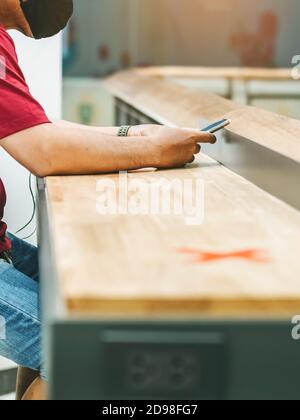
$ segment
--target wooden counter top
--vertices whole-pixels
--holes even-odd
[[[186,317],[289,318],[300,311],[300,213],[206,156],[202,154],[194,164],[180,170],[135,172],[128,175],[128,181],[137,180],[146,186],[158,184],[162,178],[168,181],[180,180],[174,191],[179,195],[181,182],[202,180],[204,184],[204,221],[201,225],[187,226],[185,215],[101,215],[96,212],[97,201],[101,195],[97,188],[97,182],[105,180],[114,183],[118,192],[125,193],[125,184],[119,185],[119,175],[67,177],[54,177],[46,179],[46,189],[51,238],[61,295],[69,314],[84,316],[150,318],[163,316]],[[197,127],[200,117],[210,120],[226,115],[233,119],[231,130],[299,162],[300,158],[300,122],[263,111],[240,106],[211,94],[197,93],[152,76],[146,76],[138,71],[129,71],[114,76],[107,81],[107,85],[113,94],[159,122],[171,125]],[[265,254],[266,259],[261,261],[238,257],[196,262],[193,254],[184,253],[183,249],[212,253],[231,253],[254,249]],[[185,191],[182,198],[191,200],[191,192]]]
[[[246,80],[275,81],[284,81],[291,80],[291,69],[283,68],[260,68],[216,67],[176,67],[169,66],[165,67],[149,67],[134,70],[141,75],[158,78],[181,78],[188,79],[186,78],[199,79],[219,79],[219,78],[231,80],[241,80],[248,81]]]
[[[148,183],[155,183],[162,176],[168,179],[183,179],[199,178],[205,181],[205,217],[203,225],[187,227],[183,216],[132,216],[128,215],[102,216],[96,213],[96,202],[100,195],[96,191],[96,184],[103,176],[69,177],[47,178],[47,191],[51,225],[52,239],[55,246],[55,258],[61,291],[68,309],[72,312],[147,316],[169,313],[177,315],[238,316],[243,317],[261,315],[266,316],[291,315],[300,311],[300,266],[299,262],[300,240],[300,213],[272,197],[210,159],[202,156],[194,166],[184,170],[172,170],[161,173],[142,173],[128,175]],[[228,252],[252,248],[267,252],[270,260],[266,262],[249,261],[236,258],[200,264],[191,264],[191,256],[178,253],[178,248],[191,248],[210,252]],[[117,182],[118,175],[108,175],[104,177]]]
[[[106,82],[107,88],[116,96],[137,109],[143,112],[157,121],[167,125],[193,127],[199,128],[200,119],[214,120],[225,117],[232,119],[229,131],[245,137],[282,155],[300,162],[300,120],[295,120],[270,112],[252,107],[241,105],[207,92],[194,91],[159,78],[143,74],[151,71],[151,69],[139,69],[123,72],[109,78]]]

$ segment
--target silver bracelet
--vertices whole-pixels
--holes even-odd
[[[118,132],[118,136],[121,137],[128,137],[129,131],[130,130],[132,126],[121,126]]]

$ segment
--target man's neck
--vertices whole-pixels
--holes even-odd
[[[6,27],[7,24],[10,20],[10,15],[5,7],[1,5],[0,8],[0,24]]]
[[[0,5],[0,23],[4,26],[6,27],[15,24],[15,17],[14,17],[16,10],[17,3],[13,1],[9,0],[1,0]]]
[[[31,37],[31,31],[28,23],[25,18],[22,11],[18,0],[0,0],[0,24],[4,26],[7,29],[15,29],[20,31],[26,35]]]

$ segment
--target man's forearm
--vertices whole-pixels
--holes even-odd
[[[151,150],[151,141],[150,143],[138,137],[119,138],[93,130],[84,130],[80,128],[64,128],[51,124],[45,124],[24,131],[2,141],[3,147],[17,160],[24,166],[38,176],[82,174],[105,173],[136,169],[155,165],[154,154]]]
[[[59,127],[66,128],[72,128],[81,129],[98,133],[101,133],[113,136],[117,136],[119,129],[119,127],[102,127],[90,126],[71,122],[63,120],[56,120],[58,121],[53,121],[53,124]]]
[[[47,123],[16,133],[1,140],[1,146],[16,160],[34,174],[40,176],[107,173],[151,167],[164,169],[168,168],[181,167],[188,163],[192,163],[202,147],[198,143],[215,143],[216,139],[213,135],[193,129],[174,129],[161,126],[135,127],[131,130],[130,137],[118,137],[114,135],[106,134],[97,129],[87,129],[80,126],[61,126]]]

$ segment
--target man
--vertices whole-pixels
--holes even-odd
[[[14,28],[29,37],[40,38],[51,36],[59,32],[66,24],[72,13],[73,7],[72,0],[0,0],[0,56],[5,70],[0,78],[0,145],[16,160],[35,175],[42,177],[63,174],[84,174],[105,173],[137,169],[146,167],[167,168],[180,167],[194,160],[194,155],[200,152],[199,142],[215,142],[215,137],[195,130],[181,129],[172,129],[153,125],[139,126],[121,129],[116,127],[105,128],[87,127],[65,122],[51,122],[40,105],[31,96],[18,64],[13,42],[6,30]],[[43,366],[40,338],[40,319],[38,311],[38,271],[37,252],[35,248],[6,233],[6,226],[2,219],[6,197],[4,187],[0,178],[0,314],[6,320],[6,340],[0,340],[0,354],[14,361],[21,366],[27,367],[40,372],[40,377],[30,387],[25,394],[24,399],[44,399],[43,385],[46,378]]]

